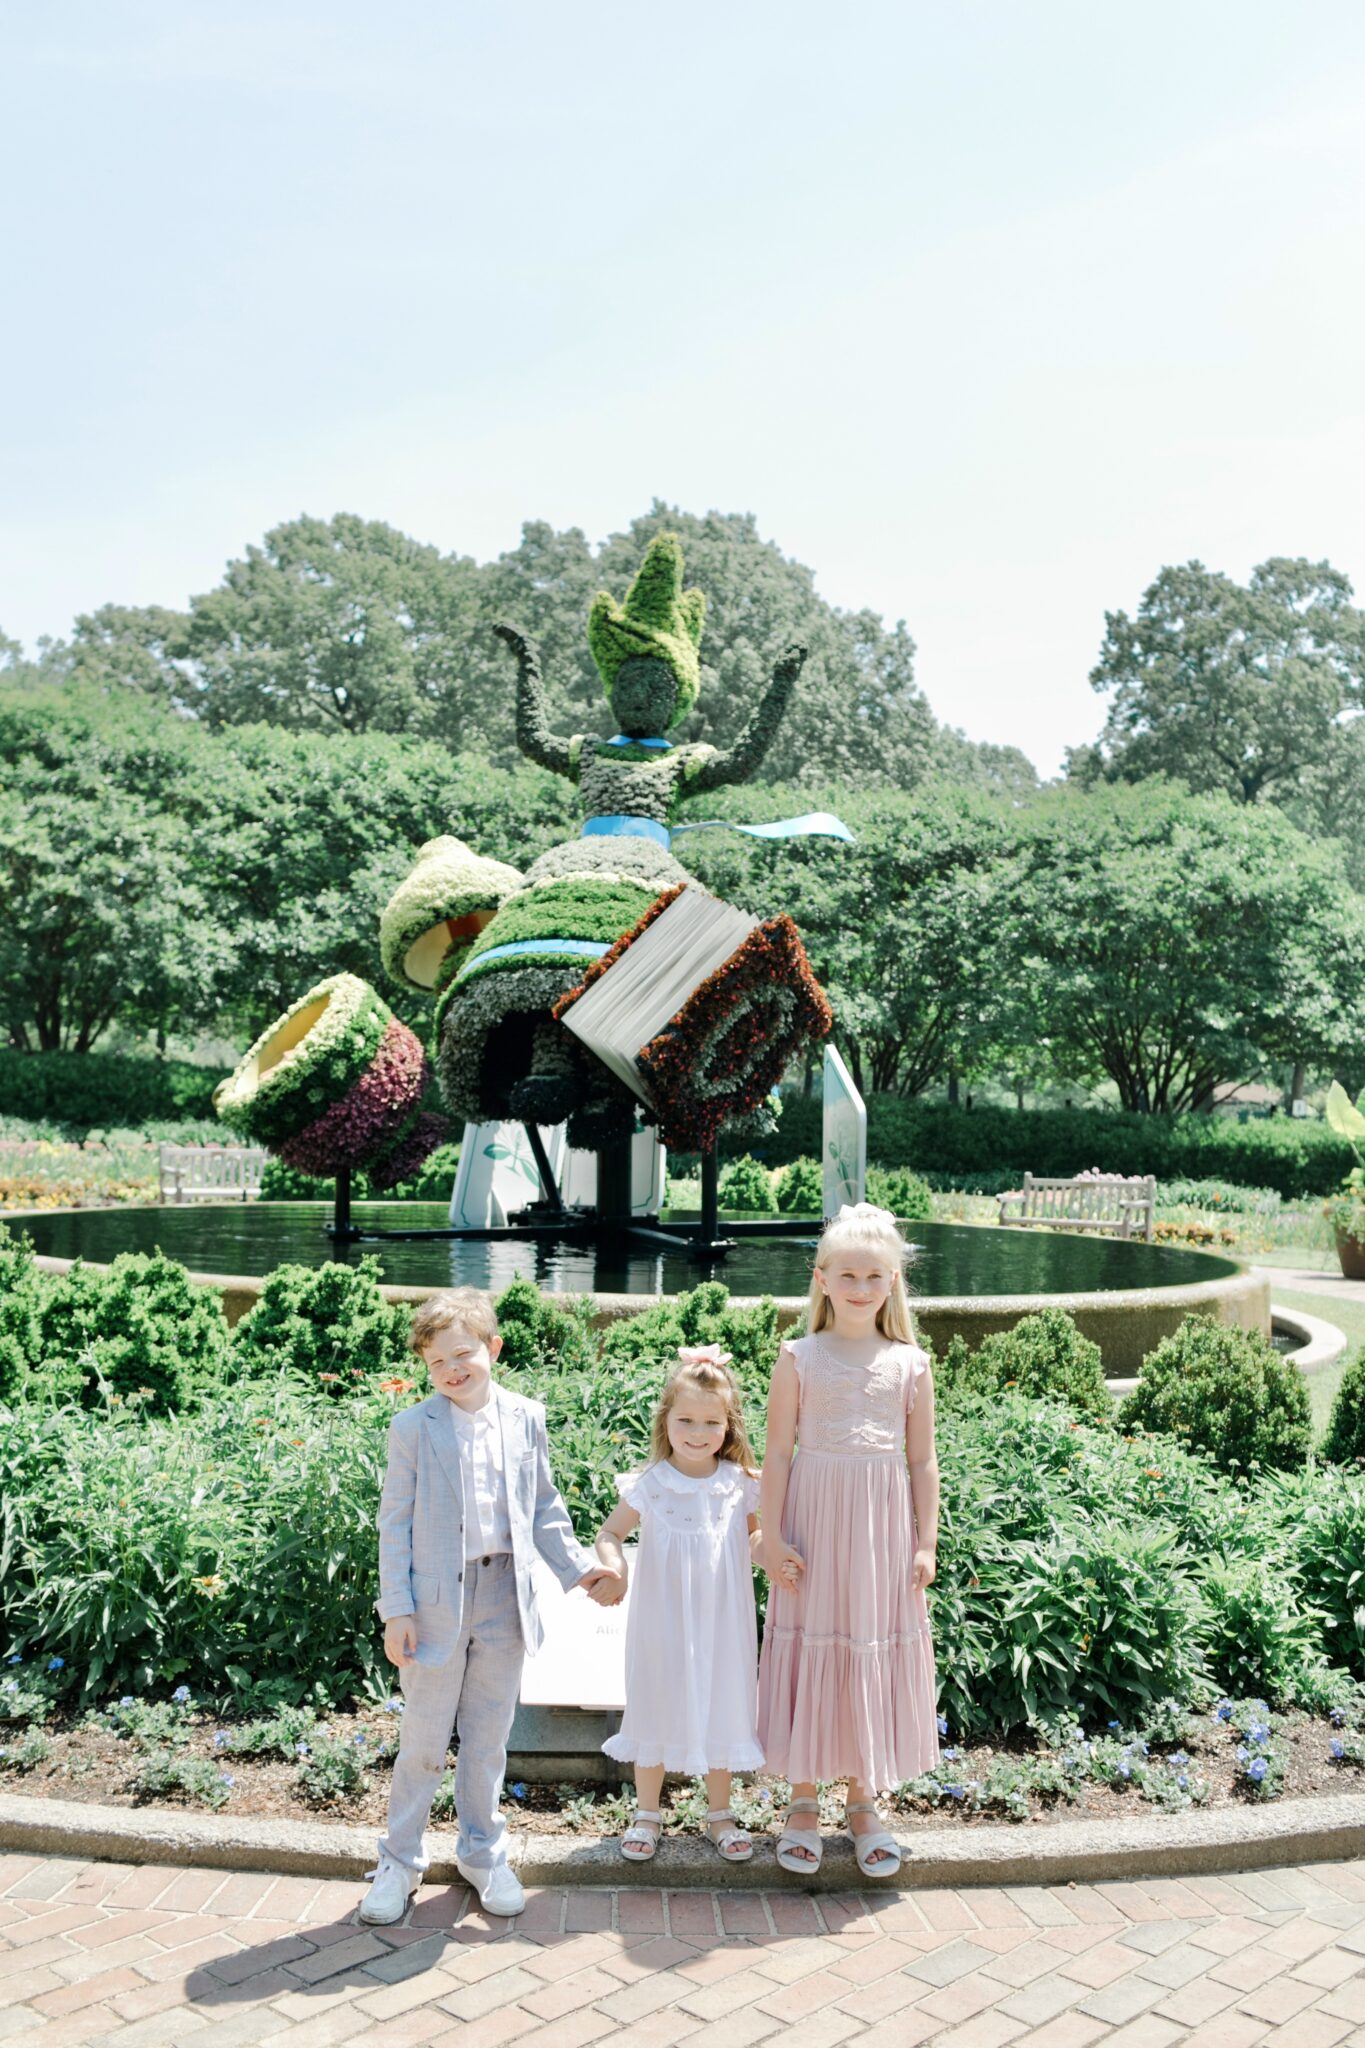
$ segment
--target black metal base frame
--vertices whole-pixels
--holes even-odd
[[[633,1217],[628,1208],[628,1159],[599,1151],[599,1191],[608,1190],[609,1207],[566,1207],[550,1166],[537,1128],[525,1126],[542,1184],[542,1196],[505,1225],[393,1229],[357,1226],[352,1222],[350,1176],[345,1170],[337,1175],[333,1221],[324,1227],[335,1242],[449,1240],[510,1241],[546,1238],[590,1243],[633,1241],[643,1248],[674,1250],[706,1264],[725,1258],[741,1237],[810,1237],[820,1230],[819,1218],[795,1218],[728,1221],[721,1237],[718,1210],[719,1161],[714,1151],[701,1155],[702,1206],[698,1225],[663,1224],[657,1216]]]

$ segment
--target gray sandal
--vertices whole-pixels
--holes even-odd
[[[856,1861],[863,1875],[873,1878],[893,1877],[899,1872],[902,1860],[901,1849],[894,1836],[885,1830],[859,1834],[850,1829]],[[860,1801],[846,1804],[846,1813],[868,1812],[880,1814],[875,1801]],[[868,1859],[877,1851],[884,1852],[880,1861],[873,1862]]]
[[[749,1861],[753,1853],[752,1835],[737,1823],[732,1808],[708,1810],[706,1817],[706,1833],[724,1862],[735,1864]],[[731,1825],[723,1829],[718,1836],[711,1833],[711,1824],[727,1820]]]
[[[625,1861],[647,1861],[655,1855],[662,1832],[663,1820],[662,1812],[637,1808],[631,1824],[624,1830],[620,1840],[620,1854]]]
[[[802,1798],[789,1801],[785,1820],[776,1845],[776,1858],[781,1868],[798,1875],[812,1875],[819,1869],[824,1845],[817,1829],[802,1830],[791,1826],[791,1815],[801,1811],[813,1812],[819,1818],[818,1799]],[[805,1857],[791,1855],[792,1849],[808,1851]]]

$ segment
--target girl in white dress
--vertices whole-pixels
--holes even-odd
[[[596,1538],[597,1553],[625,1593],[627,1573],[620,1540],[640,1527],[634,1589],[626,1631],[626,1706],[620,1731],[602,1745],[608,1756],[633,1763],[638,1807],[620,1842],[627,1861],[653,1857],[662,1827],[661,1796],[665,1771],[706,1777],[709,1835],[725,1861],[748,1861],[753,1840],[736,1822],[730,1805],[732,1772],[763,1767],[756,1729],[757,1627],[752,1575],[759,1486],[743,1424],[740,1395],[725,1354],[715,1345],[681,1349],[653,1419],[651,1463],[642,1472],[616,1478],[620,1502]]]

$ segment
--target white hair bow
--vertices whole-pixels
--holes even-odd
[[[718,1342],[700,1346],[680,1346],[677,1354],[680,1361],[687,1365],[709,1364],[721,1367],[730,1364],[732,1355],[722,1349]]]
[[[851,1205],[845,1204],[841,1206],[835,1218],[835,1222],[870,1222],[874,1219],[880,1223],[889,1224],[894,1231],[898,1228],[895,1216],[889,1211],[867,1202]]]

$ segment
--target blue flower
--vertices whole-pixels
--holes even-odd
[[[955,1799],[963,1799],[966,1795],[965,1786],[949,1784],[942,1787],[944,1793]]]
[[[307,1742],[301,1740],[296,1745],[296,1755],[305,1756],[311,1754],[310,1747]]]
[[[220,1729],[213,1734],[213,1744],[215,1748],[231,1747],[231,1737],[228,1731]]]
[[[231,1788],[235,1785],[235,1777],[223,1771],[220,1775],[220,1779],[223,1784]]]
[[[1180,1790],[1188,1790],[1189,1781],[1186,1775],[1182,1774],[1177,1777],[1177,1784]]]
[[[1213,1717],[1223,1722],[1228,1722],[1231,1718],[1233,1710],[1231,1701],[1224,1699],[1216,1704],[1212,1711]]]
[[[1347,1713],[1345,1708],[1341,1706],[1335,1706],[1330,1710],[1329,1718],[1333,1726],[1340,1727],[1345,1725],[1347,1718]]]
[[[397,1696],[392,1696],[384,1702],[382,1710],[388,1713],[397,1713],[403,1710],[403,1701]]]
[[[7,1660],[8,1664],[12,1667],[17,1666],[22,1664],[22,1658],[17,1652],[9,1656]]]
[[[940,1752],[943,1760],[953,1761],[959,1759],[961,1755],[961,1750],[956,1747],[947,1747]]]
[[[363,1747],[366,1741],[365,1735],[362,1733],[355,1735],[353,1739],[354,1746]]]
[[[1120,1720],[1112,1719],[1107,1724],[1108,1728],[1111,1732],[1115,1732],[1119,1730],[1121,1726]]]
[[[1268,1768],[1267,1759],[1258,1756],[1247,1765],[1247,1776],[1255,1782],[1259,1782],[1264,1779]]]
[[[136,1700],[134,1696],[123,1696],[119,1702],[120,1709],[128,1709],[132,1707],[136,1704]]]
[[[47,1669],[50,1672],[60,1671],[65,1666],[65,1659],[59,1656],[53,1656],[48,1660]]]
[[[1119,1776],[1126,1780],[1130,1779],[1132,1774],[1130,1763],[1123,1759],[1117,1766],[1117,1771]]]
[[[1169,1759],[1170,1765],[1180,1767],[1188,1764],[1190,1760],[1189,1755],[1182,1750],[1171,1753]]]
[[[1250,1753],[1244,1745],[1239,1745],[1235,1753],[1237,1761],[1244,1764],[1248,1761]]]
[[[179,1704],[188,1703],[191,1697],[190,1690],[187,1685],[180,1685],[171,1696],[173,1702]]]
[[[940,1737],[946,1737],[949,1731],[949,1726],[947,1718],[944,1714],[937,1717],[937,1730]]]
[[[1268,1727],[1263,1725],[1253,1725],[1247,1729],[1248,1739],[1258,1744],[1262,1744],[1268,1742],[1270,1738],[1270,1731]]]
[[[513,1797],[518,1800],[525,1800],[527,1788],[524,1782],[519,1781],[511,1785],[510,1789]]]
[[[1333,1740],[1330,1745],[1330,1755],[1335,1760],[1342,1760],[1345,1756],[1345,1744],[1338,1740]]]

